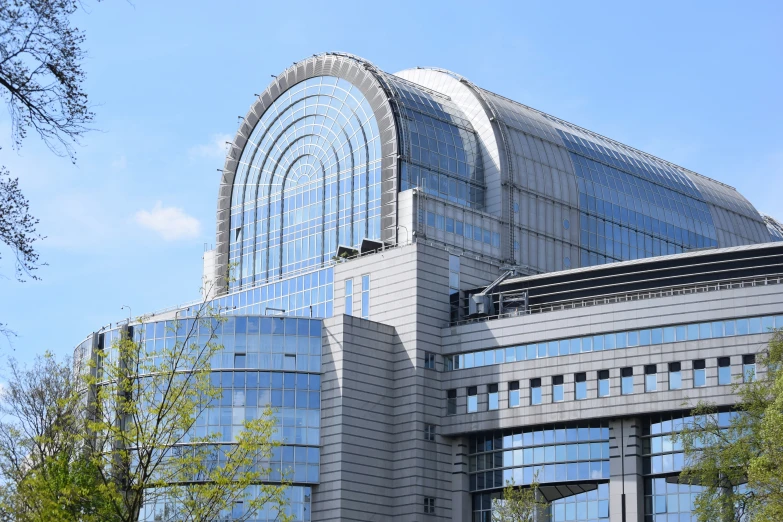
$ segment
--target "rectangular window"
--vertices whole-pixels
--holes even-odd
[[[542,400],[541,385],[541,378],[530,379],[530,405],[537,405],[541,404]]]
[[[457,389],[452,389],[447,391],[447,415],[455,415],[457,412]]]
[[[509,403],[509,407],[518,407],[520,404],[520,400],[519,381],[509,382],[509,394],[508,399]]]
[[[455,255],[449,255],[449,288],[450,310],[450,320],[453,322],[459,320],[460,303],[459,299],[460,287],[460,257]]]
[[[435,354],[431,352],[425,352],[424,357],[424,368],[427,369],[435,369]]]
[[[669,363],[669,390],[676,390],[681,389],[682,385],[681,374],[681,364],[678,362]]]
[[[743,355],[743,382],[753,382],[755,379],[756,368],[755,361],[755,355],[751,354],[752,355]]]
[[[345,279],[345,315],[352,315],[353,293],[353,279]]]
[[[365,319],[369,319],[370,313],[370,275],[363,275],[362,278],[361,306],[361,317]]]
[[[424,497],[424,513],[427,514],[435,514],[435,498],[431,497]]]
[[[498,384],[489,384],[488,387],[488,410],[497,410],[499,407],[499,403]]]
[[[424,424],[424,440],[429,441],[434,441],[435,439],[435,425],[431,424]]]
[[[657,391],[657,370],[656,365],[645,365],[645,392],[653,392]]]
[[[621,395],[628,395],[633,393],[633,368],[629,367],[621,368]]]
[[[553,402],[560,402],[564,400],[564,381],[563,376],[553,376],[552,380],[552,384]]]
[[[730,357],[723,357],[718,359],[718,385],[726,385],[731,384],[731,376]]]
[[[704,360],[694,360],[693,363],[693,387],[701,387],[706,386],[706,366]]]
[[[576,373],[575,376],[575,396],[576,400],[582,400],[587,398],[587,390],[586,373]]]
[[[609,370],[602,370],[598,372],[598,397],[606,397],[610,395]]]
[[[478,411],[477,404],[477,386],[467,387],[467,413],[474,413]]]

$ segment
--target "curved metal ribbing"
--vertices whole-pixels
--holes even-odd
[[[297,63],[279,75],[257,99],[243,121],[226,159],[218,200],[216,276],[222,289],[226,290],[229,265],[237,264],[237,280],[231,287],[247,286],[328,261],[338,243],[352,245],[364,238],[387,239],[396,231],[397,155],[398,131],[387,88],[382,83],[382,73],[366,61],[345,54],[323,54]]]

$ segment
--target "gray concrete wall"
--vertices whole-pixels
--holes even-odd
[[[778,286],[761,286],[611,304],[449,327],[448,264],[449,252],[461,254],[461,288],[466,289],[489,284],[500,272],[499,264],[477,254],[423,241],[336,265],[335,271],[335,317],[325,321],[321,484],[313,489],[313,520],[447,520],[467,522],[471,519],[471,497],[467,485],[467,435],[497,429],[597,419],[609,419],[611,455],[610,508],[612,520],[617,520],[624,508],[627,521],[642,520],[643,492],[639,438],[644,414],[684,409],[701,399],[728,405],[736,400],[730,387],[717,385],[717,357],[730,356],[734,377],[741,376],[741,355],[759,352],[769,335],[747,335],[569,355],[447,372],[443,371],[443,355],[625,330],[783,313],[783,293]],[[371,274],[369,321],[343,315],[345,279],[354,279],[354,314],[361,315],[361,275]],[[692,388],[692,360],[707,360],[707,387]],[[668,390],[668,362],[681,362],[683,380],[681,390]],[[634,367],[634,394],[620,396],[620,368]],[[574,373],[587,372],[588,399],[574,401]],[[597,370],[610,370],[611,397],[597,398]],[[543,405],[529,406],[529,378],[543,380]],[[644,393],[644,366],[657,365],[658,392]],[[552,376],[564,375],[566,393],[564,402],[551,403]],[[479,387],[479,413],[465,414],[466,387]],[[499,383],[500,409],[487,412],[487,384]],[[508,382],[520,381],[521,407],[508,408]],[[458,415],[446,415],[446,393],[450,389],[458,389]],[[423,515],[423,498],[435,497],[436,514]],[[425,352],[436,353],[436,370],[424,369]],[[435,441],[424,440],[424,425],[436,425]]]

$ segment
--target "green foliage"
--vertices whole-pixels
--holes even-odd
[[[783,331],[776,331],[764,351],[757,356],[757,363],[761,370],[751,382],[733,384],[734,390],[740,399],[734,409],[740,414],[733,415],[728,425],[719,423],[718,410],[714,404],[699,403],[692,413],[694,417],[673,440],[681,444],[685,455],[685,466],[681,476],[683,481],[703,486],[703,491],[696,497],[695,514],[700,522],[723,521],[739,521],[770,522],[783,520],[783,371]]]
[[[494,499],[492,506],[492,522],[534,522],[540,514],[548,509],[549,504],[541,499],[538,482],[535,478],[530,487],[524,488],[515,486],[513,481],[508,481],[504,489],[502,499]]]
[[[135,522],[144,503],[156,503],[161,519],[181,522],[214,520],[231,511],[236,501],[243,501],[244,513],[240,519],[252,517],[260,507],[270,504],[282,511],[286,484],[262,484],[270,470],[262,465],[280,443],[274,440],[275,425],[272,409],[267,409],[261,418],[244,422],[244,427],[231,442],[221,442],[217,433],[198,437],[194,436],[196,419],[222,397],[222,390],[210,384],[210,359],[223,348],[215,342],[215,333],[225,319],[204,304],[193,319],[169,321],[169,330],[176,342],[154,345],[124,333],[95,361],[87,381],[91,401],[88,410],[87,428],[91,459],[107,489],[116,484],[118,489],[111,499],[120,522]],[[254,484],[258,495],[245,499],[245,490]],[[144,319],[137,328],[144,330]],[[279,520],[287,520],[281,512]]]
[[[22,367],[13,359],[9,360],[8,381],[0,394],[0,411],[4,416],[0,428],[0,520],[13,520],[18,522],[55,520],[88,522],[106,520],[108,505],[96,471],[80,451],[78,440],[79,412],[78,382],[69,359],[59,361],[51,353],[36,358],[31,368]]]
[[[280,522],[288,522],[292,517],[284,513],[288,482],[265,484],[271,472],[268,464],[274,448],[281,444],[275,438],[274,411],[268,407],[260,418],[244,422],[243,428],[235,432],[231,441],[221,441],[217,433],[195,436],[196,419],[221,398],[223,391],[210,383],[210,359],[222,350],[215,333],[225,319],[205,303],[191,308],[192,318],[166,322],[172,338],[165,343],[147,342],[124,326],[113,343],[73,368],[68,360],[61,362],[47,354],[28,370],[11,361],[9,384],[0,391],[0,411],[13,421],[0,422],[0,521],[33,522],[45,521],[136,522],[145,504],[155,504],[156,519],[165,522],[205,522],[230,517],[234,520],[250,519],[263,507],[278,511]],[[132,331],[145,332],[145,318],[140,318]],[[231,513],[241,501],[242,513]]]

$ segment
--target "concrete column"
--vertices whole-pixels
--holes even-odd
[[[468,452],[468,439],[464,437],[452,439],[452,460],[453,464],[452,477],[452,522],[471,522],[472,518],[472,507],[471,496],[469,490],[469,482],[468,471],[469,467]]]
[[[610,521],[615,522],[640,522],[644,520],[644,503],[641,432],[641,420],[637,418],[625,418],[610,421]]]

